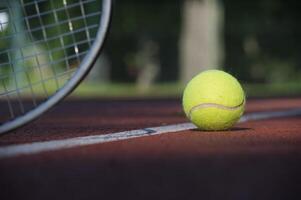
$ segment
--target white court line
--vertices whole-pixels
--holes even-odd
[[[55,140],[42,142],[36,142],[25,144],[20,144],[0,147],[0,158],[6,158],[24,155],[36,154],[42,152],[58,150],[89,145],[117,141],[146,136],[156,135],[166,133],[173,133],[186,130],[193,129],[196,127],[190,123],[182,123],[180,124],[170,125],[164,126],[154,127],[129,131],[118,132],[116,133],[98,135],[79,137],[59,140]],[[301,108],[297,108],[299,109],[294,109],[282,111],[260,112],[248,114],[244,115],[239,121],[239,123],[255,120],[269,119],[273,118],[294,116],[301,115]]]

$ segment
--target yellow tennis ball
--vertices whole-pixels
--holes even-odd
[[[187,85],[184,91],[183,98],[183,108],[186,115],[200,130],[225,130],[230,128],[237,122],[244,112],[245,100],[244,92],[239,82],[231,75],[225,72],[218,70],[207,70],[194,77]]]

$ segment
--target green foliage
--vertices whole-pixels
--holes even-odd
[[[301,44],[300,39],[301,31],[300,22],[301,12],[300,14],[301,5],[299,1],[291,0],[286,1],[280,0],[256,0],[252,1],[224,0],[225,12],[225,36],[226,70],[232,72],[245,82],[278,82],[292,80],[300,80],[301,64],[301,59],[299,55],[301,50]]]
[[[126,1],[117,1],[114,7],[114,12],[111,29],[108,39],[108,44],[105,50],[112,64],[111,75],[111,80],[118,82],[133,82],[137,79],[140,66],[134,64],[131,60],[133,57],[141,51],[141,44],[146,41],[151,41],[155,43],[160,47],[159,52],[160,65],[161,65],[159,81],[176,81],[178,78],[179,69],[178,56],[178,42],[181,31],[181,11],[182,1],[178,0],[171,1],[169,0],[156,1],[140,0],[128,0]]]

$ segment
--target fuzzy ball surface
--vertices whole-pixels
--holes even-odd
[[[182,102],[184,111],[186,115],[194,125],[195,124],[200,130],[214,131],[230,129],[240,118],[243,114],[246,101],[244,92],[238,80],[231,75],[223,71],[217,70],[207,70],[194,77],[187,85],[184,91]]]

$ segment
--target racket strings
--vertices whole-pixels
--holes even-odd
[[[53,62],[45,63],[41,63],[38,65],[33,65],[29,66],[25,69],[17,69],[17,71],[11,72],[5,74],[1,74],[0,77],[2,79],[4,79],[11,76],[15,73],[20,73],[33,70],[39,68],[48,67],[50,63],[52,65],[60,64],[61,62],[65,62],[66,59],[73,59],[78,57],[82,57],[86,54],[86,50],[85,52],[82,52],[78,53],[75,55],[66,56],[66,57],[54,60],[55,59],[50,60]],[[58,47],[60,48],[55,48],[50,50],[47,52],[39,52],[34,55],[25,56],[21,58],[13,60],[13,61],[0,64],[0,68],[3,67],[4,67],[10,64],[16,64],[21,61],[27,60],[38,57],[38,56],[49,55],[49,54],[58,52],[62,50],[62,48]],[[78,42],[78,45],[89,43],[90,43],[91,40],[86,40]],[[74,46],[72,45],[66,45],[65,48],[71,48]]]
[[[95,40],[97,32],[99,28],[99,20],[102,13],[99,5],[101,1],[95,0],[6,0],[4,6],[0,8],[0,102],[6,102],[7,106],[0,109],[0,122],[9,119],[13,119],[31,110],[42,102],[49,98],[65,85],[68,80],[75,74],[80,64]],[[6,17],[1,18],[1,14]]]

